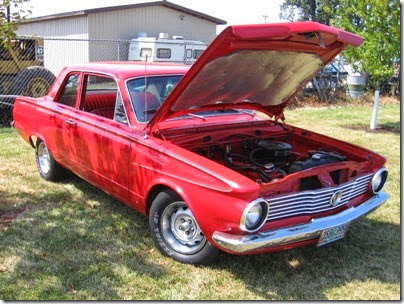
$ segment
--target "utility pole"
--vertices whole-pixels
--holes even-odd
[[[266,14],[261,16],[264,18],[264,23],[267,23],[267,19],[268,15]]]
[[[10,23],[11,19],[10,7],[10,3],[7,7],[7,22]]]

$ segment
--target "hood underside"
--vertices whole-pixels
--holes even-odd
[[[211,105],[218,105],[222,107],[228,105],[237,105],[245,103],[258,106],[275,106],[283,103],[297,90],[304,80],[310,77],[323,66],[322,60],[315,54],[295,52],[264,50],[241,50],[213,60],[207,64],[193,80],[191,85],[186,88],[170,109],[174,112],[185,110],[196,110]]]
[[[281,116],[284,108],[290,98],[333,58],[349,45],[359,45],[363,42],[361,37],[338,29],[313,22],[292,23],[231,26],[224,30],[209,46],[184,76],[152,118],[149,123],[152,128],[160,121],[176,116],[199,111],[244,108],[262,111],[271,116]]]

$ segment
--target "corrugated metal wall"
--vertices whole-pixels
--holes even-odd
[[[114,39],[130,39],[135,38],[138,32],[146,32],[149,37],[158,37],[160,32],[170,33],[170,37],[174,35],[184,36],[185,39],[198,40],[209,43],[216,37],[216,24],[201,18],[197,17],[169,8],[161,6],[152,6],[150,7],[138,8],[105,12],[90,14],[88,17],[89,39],[95,39],[105,38]],[[109,60],[116,60],[117,56],[117,46],[111,44],[103,46],[103,52],[98,51],[99,44],[95,43],[93,48],[90,43],[90,61]],[[121,44],[121,53],[127,53],[123,48],[129,45]],[[120,57],[121,61],[127,59]],[[179,16],[184,16],[182,20]]]
[[[73,39],[130,39],[135,38],[138,32],[146,32],[149,37],[157,37],[161,31],[171,35],[179,35],[191,40],[198,40],[209,43],[216,37],[216,24],[207,20],[166,7],[160,6],[146,7],[95,13],[84,16],[79,16],[32,22],[21,24],[17,34],[21,35]],[[127,60],[129,43],[125,42],[75,41],[62,41],[44,40],[44,66],[57,75],[64,66],[92,61],[111,60]]]
[[[40,21],[23,24],[20,25],[17,34],[22,35],[57,38],[78,39],[89,39],[87,16],[80,16],[78,17],[74,17]],[[50,40],[44,40],[44,66],[57,76],[63,67],[90,61],[89,60],[89,45],[88,41],[72,41]]]
[[[185,39],[200,40],[206,43],[210,43],[216,35],[216,24],[207,20],[197,17],[169,8],[161,6],[151,6],[149,7],[137,8],[90,14],[88,23],[90,38],[102,38],[125,39],[134,39],[137,32],[147,32],[149,36],[157,36],[161,32],[165,32],[171,35],[183,35]],[[180,19],[180,15],[184,16],[183,20]]]
[[[49,37],[70,38],[89,39],[87,16],[78,16],[76,17],[62,18],[50,20],[46,20],[34,22],[24,23],[20,24],[19,28],[17,31],[17,35],[34,35],[42,37]]]

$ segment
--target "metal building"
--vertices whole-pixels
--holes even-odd
[[[155,1],[145,3],[90,9],[33,18],[29,19],[20,25],[17,34],[21,36],[34,36],[52,38],[44,40],[44,66],[57,75],[64,66],[80,63],[103,60],[127,60],[127,44],[94,41],[98,39],[124,39],[129,40],[135,38],[137,33],[144,32],[151,37],[158,37],[160,32],[182,36],[186,39],[203,41],[208,44],[216,37],[216,24],[226,24],[226,21],[175,4],[167,1]],[[56,38],[62,40],[51,40]]]

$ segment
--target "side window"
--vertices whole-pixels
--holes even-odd
[[[61,94],[59,97],[58,102],[69,106],[74,107],[75,105],[78,91],[79,79],[80,74],[73,74],[69,76]]]
[[[163,58],[167,59],[171,58],[171,49],[167,48],[157,48],[157,58]]]
[[[128,121],[124,106],[121,94],[118,91],[115,107],[114,116],[114,120],[120,123],[128,125]]]
[[[80,107],[81,110],[87,112],[110,119],[114,119],[119,122],[123,123],[127,123],[126,114],[124,111],[122,100],[119,93],[117,85],[114,79],[106,76],[85,75],[84,82],[85,86]]]

